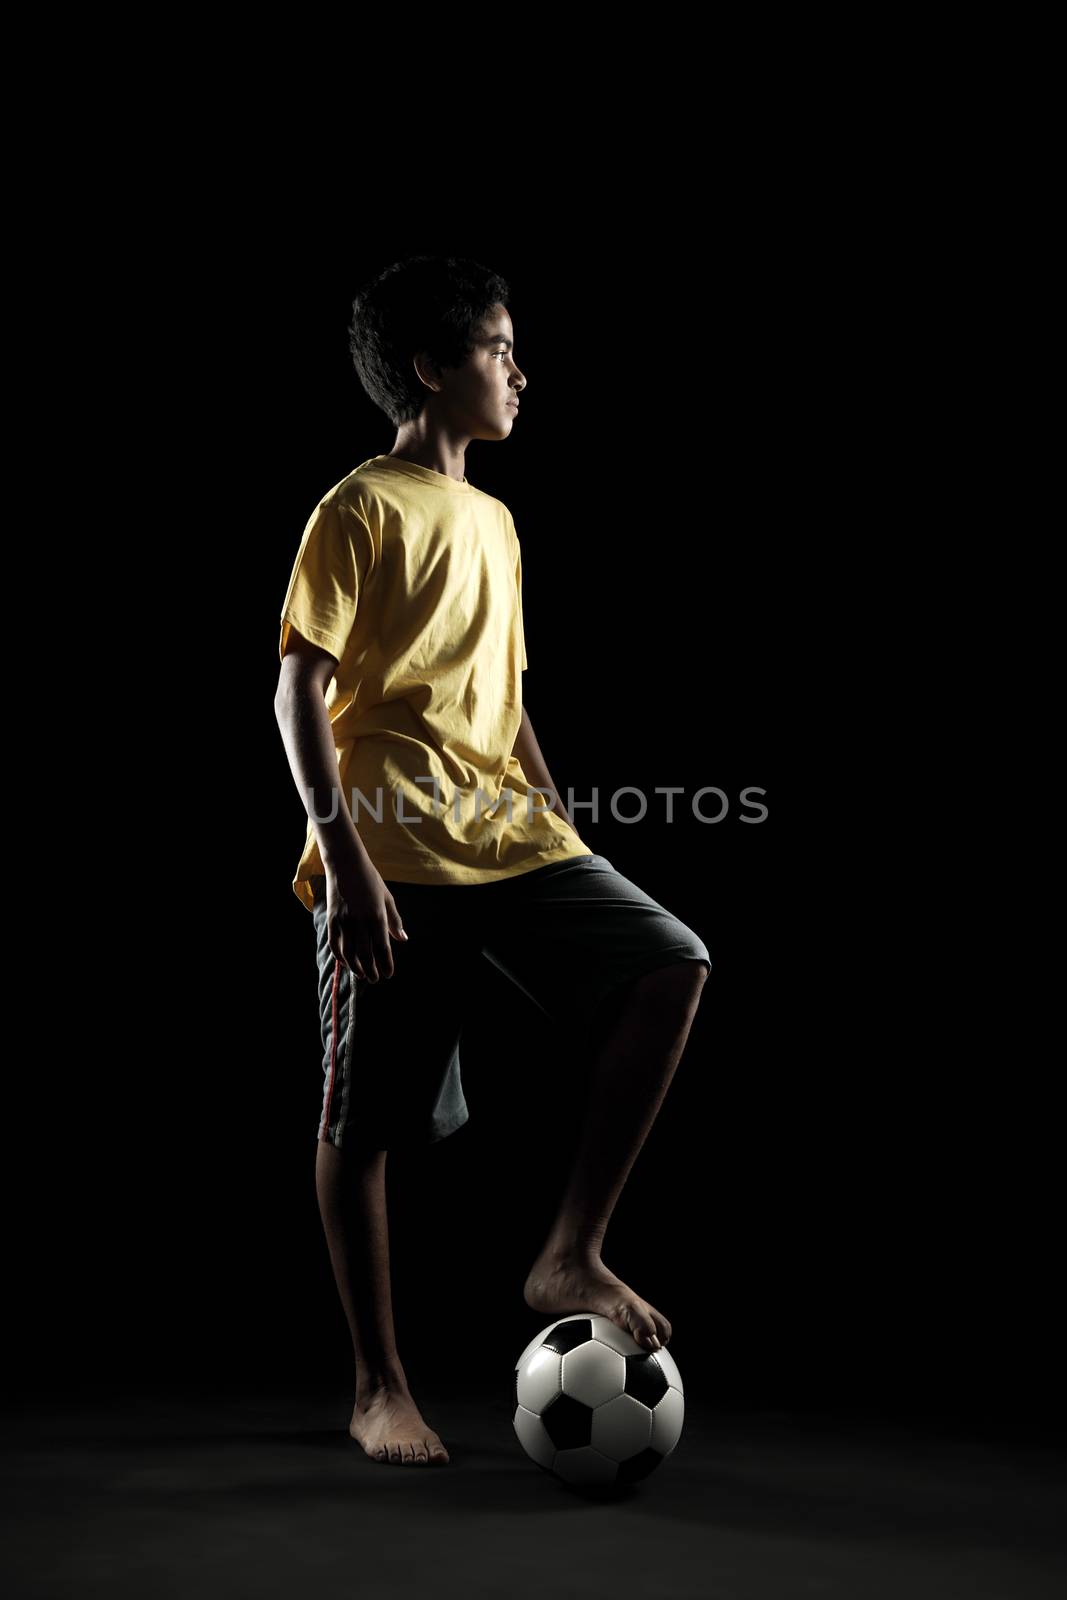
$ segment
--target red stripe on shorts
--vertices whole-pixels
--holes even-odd
[[[338,1043],[338,992],[341,966],[339,961],[335,959],[332,996],[331,1055],[323,1124],[323,1138],[328,1136],[331,1103],[336,1076],[337,1049]]]

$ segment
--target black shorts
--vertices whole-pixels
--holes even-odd
[[[317,1137],[338,1146],[355,1141],[378,1150],[437,1142],[464,1124],[469,1116],[461,1082],[459,1047],[475,961],[484,956],[550,1017],[578,1027],[593,1027],[614,991],[661,966],[694,959],[712,965],[708,950],[696,933],[597,854],[550,863],[521,874],[472,885],[423,885],[387,880],[409,940],[390,939],[395,974],[374,984],[357,977],[329,951],[324,876],[312,877],[323,1061],[324,1092]]]

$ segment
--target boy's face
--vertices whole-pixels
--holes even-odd
[[[519,394],[527,382],[513,357],[514,332],[508,310],[498,303],[474,332],[475,349],[462,366],[443,371],[444,385],[436,399],[444,401],[450,423],[473,439],[500,439],[508,436],[515,422]]]

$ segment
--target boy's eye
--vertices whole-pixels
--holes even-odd
[[[503,350],[494,352],[494,355],[498,355],[503,356],[508,353]]]

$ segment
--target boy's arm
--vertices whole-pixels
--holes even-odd
[[[536,739],[525,705],[522,711],[522,718],[516,738],[513,752],[527,779],[537,787],[550,789],[556,796],[555,811],[577,833],[572,820],[567,812],[560,794],[550,775]]]
[[[336,872],[339,865],[370,861],[338,785],[338,762],[331,725],[325,702],[325,691],[339,664],[336,657],[306,639],[293,628],[281,665],[274,705],[275,713],[296,785],[308,814],[327,873]]]

